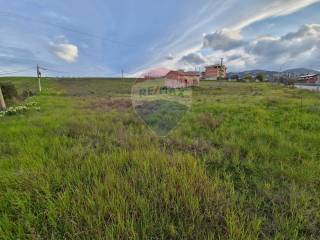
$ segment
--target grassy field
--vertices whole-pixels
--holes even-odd
[[[199,88],[194,89],[192,107],[180,123],[166,138],[158,137],[143,123],[132,108],[130,94],[133,80],[99,79],[43,79],[43,93],[16,104],[37,103],[41,110],[30,109],[22,114],[0,117],[0,239],[252,239],[320,239],[320,94],[268,84],[251,83],[203,82]],[[36,78],[1,78],[0,82],[13,82],[21,93],[25,88],[36,90]]]

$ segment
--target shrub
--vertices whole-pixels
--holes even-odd
[[[16,87],[11,83],[0,83],[0,86],[2,90],[3,95],[5,99],[6,100],[10,100],[14,99],[18,97],[18,93]]]
[[[246,82],[253,82],[254,78],[249,74],[245,76],[244,79]]]
[[[259,82],[263,82],[267,79],[266,78],[265,74],[261,73],[260,73],[256,76],[256,80],[261,81]]]
[[[22,94],[22,98],[25,99],[29,97],[31,97],[35,95],[35,93],[28,89],[26,90],[24,90]]]

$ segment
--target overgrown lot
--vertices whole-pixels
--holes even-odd
[[[193,93],[193,106],[180,123],[166,138],[156,137],[137,115],[130,104],[130,90],[134,80],[100,79],[43,79],[43,94],[24,99],[24,103],[35,102],[41,107],[41,111],[27,111],[20,114],[0,118],[0,239],[318,239],[320,232],[320,94],[268,84],[226,83],[203,82]],[[12,82],[18,89],[18,94],[31,87],[36,92],[36,78],[4,78],[0,82]]]

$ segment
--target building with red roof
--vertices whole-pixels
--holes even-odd
[[[299,77],[298,81],[309,84],[315,84],[319,82],[320,82],[320,75],[318,74],[310,74],[306,75],[300,76]]]
[[[182,70],[177,70],[179,71],[170,71],[165,77],[165,86],[169,88],[184,88],[194,86],[199,86],[200,82],[200,74],[197,72],[192,71],[186,72]]]

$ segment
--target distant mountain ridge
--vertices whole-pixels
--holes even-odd
[[[264,74],[271,78],[275,76],[279,76],[279,72],[281,76],[282,75],[291,75],[297,76],[311,74],[320,74],[320,71],[315,70],[306,68],[296,68],[292,69],[288,69],[284,71],[281,72],[273,71],[258,69],[244,71],[238,72],[232,72],[228,73],[228,77],[230,77],[233,75],[237,75],[241,78],[242,78],[247,75],[253,75]]]
[[[314,74],[319,74],[320,72],[316,70],[304,68],[296,68],[294,69],[289,69],[282,72],[283,73],[292,74],[299,75]]]

